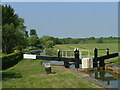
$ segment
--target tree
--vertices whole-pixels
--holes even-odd
[[[51,48],[55,45],[54,41],[50,40],[48,41],[46,41],[45,46],[47,48]]]
[[[2,26],[0,24],[0,51],[2,48]]]
[[[30,36],[33,35],[37,35],[36,32],[36,30],[34,29],[30,29]]]
[[[27,46],[27,44],[25,40],[25,36],[26,26],[24,26],[24,19],[20,18],[19,17],[17,14],[16,15],[13,8],[11,8],[10,4],[9,6],[5,5],[6,6],[2,6],[2,49],[3,53],[10,53],[14,51],[14,49],[19,47],[19,49],[23,48]]]
[[[44,36],[39,39],[43,46],[47,48],[52,48],[55,44],[54,40],[55,40],[53,37],[49,36]]]
[[[89,37],[88,40],[95,40],[95,37]]]
[[[103,38],[98,38],[97,43],[103,43]]]
[[[25,37],[29,37],[28,32],[29,31],[25,31]]]
[[[8,5],[10,6],[6,5],[4,6],[2,6],[2,23],[3,27],[5,24],[9,24],[13,23],[14,27],[17,27],[19,24],[19,19],[18,15],[14,13],[14,9],[10,7],[12,6]]]
[[[16,38],[14,25],[12,24],[8,25],[10,24],[6,24],[1,28],[3,28],[2,39],[2,48],[4,53],[8,53],[12,52],[14,47],[15,47],[15,42],[16,44],[15,39],[16,41],[15,37]]]
[[[30,29],[30,31],[29,44],[31,46],[35,46],[35,47],[39,45],[40,43],[40,41],[39,40],[35,29]]]
[[[35,35],[33,35],[29,37],[29,45],[32,46],[37,46],[39,43],[38,37]]]

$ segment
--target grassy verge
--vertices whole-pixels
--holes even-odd
[[[57,73],[53,74],[46,74],[45,69],[44,67],[40,65],[41,60],[23,60],[21,61],[16,65],[15,66],[3,71],[2,70],[3,76],[3,84],[2,82],[3,88],[96,88],[100,87],[96,85],[83,79],[83,78],[78,77],[73,73],[71,72],[67,69],[63,70],[59,69],[56,67],[52,67],[52,71]]]

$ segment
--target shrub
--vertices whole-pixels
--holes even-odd
[[[2,68],[3,70],[13,66],[19,62],[22,58],[22,53],[20,51],[16,51],[16,52],[10,54],[4,55],[2,55]],[[1,58],[1,57],[0,56],[0,58]]]

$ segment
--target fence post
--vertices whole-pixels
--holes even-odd
[[[109,48],[106,48],[107,55],[109,55]]]
[[[98,49],[96,48],[94,48],[94,58],[97,58],[98,56]]]
[[[93,63],[93,67],[98,67],[97,59],[96,59],[98,56],[98,49],[96,48],[94,48],[94,56]]]
[[[74,49],[74,56],[76,60],[75,61],[75,68],[79,68],[79,59],[78,61],[79,57],[79,50],[78,49]]]
[[[58,58],[60,58],[60,50],[57,50],[58,54]]]

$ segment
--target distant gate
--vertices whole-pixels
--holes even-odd
[[[75,54],[74,56],[74,52],[76,49],[73,50],[57,50],[58,52],[58,54],[59,52],[61,57],[74,58]],[[90,51],[94,51],[92,50],[79,50],[77,49],[79,52],[79,58],[82,59],[84,57],[90,57]],[[88,53],[83,53],[86,52]]]

